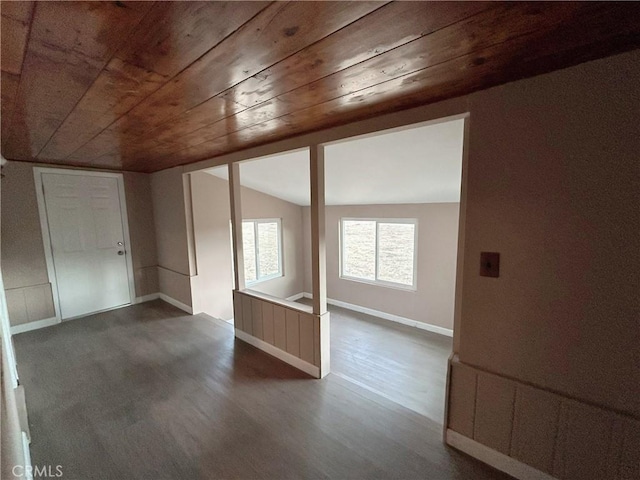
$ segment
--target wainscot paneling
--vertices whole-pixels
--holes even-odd
[[[604,479],[627,480],[640,478],[640,420],[602,407],[587,404],[565,396],[463,364],[454,356],[449,365],[450,384],[446,439],[448,443],[520,479],[600,480]]]
[[[47,283],[46,284],[15,288],[5,290],[10,323],[14,326],[51,318],[56,317],[52,294],[51,284]]]
[[[321,347],[321,339],[328,338],[329,314],[314,315],[309,307],[255,292],[254,291],[234,291],[234,312],[236,335],[240,339],[248,342],[274,356],[318,378],[327,374],[328,361],[323,362],[323,354],[328,355],[328,341],[325,353]]]

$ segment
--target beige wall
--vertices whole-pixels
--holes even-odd
[[[233,300],[232,293],[233,285],[230,228],[230,205],[228,181],[219,178],[202,172],[191,174],[191,187],[193,211],[194,236],[196,248],[196,254],[198,275],[194,278],[192,283],[194,303],[196,310],[204,312],[214,317],[226,320],[233,318]]]
[[[458,240],[459,203],[440,203],[436,204],[326,206],[327,291],[329,298],[449,329],[453,328],[456,264]],[[412,291],[374,285],[341,279],[339,263],[339,222],[342,217],[371,218],[416,218],[418,222],[417,269],[417,291]],[[310,223],[309,208],[304,209],[305,241],[305,292],[311,292]]]
[[[33,170],[31,164],[20,162],[10,162],[3,168],[2,191],[2,206],[1,219],[2,237],[1,252],[7,303],[11,324],[15,325],[55,317],[55,312],[51,288],[48,278],[37,203]]]
[[[36,196],[33,168],[34,164],[23,162],[10,162],[3,168],[1,226],[2,230],[1,253],[8,308],[11,324],[16,325],[54,317],[55,315],[52,293],[48,278]],[[134,268],[136,295],[140,296],[157,291],[155,275],[155,235],[153,229],[153,214],[150,201],[149,175],[125,173],[124,178],[130,229],[132,261]]]
[[[189,240],[187,236],[187,220],[185,206],[185,199],[182,172],[180,168],[173,168],[155,173],[150,175],[157,250],[159,292],[164,294],[190,307],[192,306],[191,285],[191,271],[189,257]]]
[[[24,386],[18,386],[16,358],[10,331],[10,325],[6,307],[2,269],[0,267],[0,420],[0,443],[1,447],[0,464],[0,478],[23,478],[23,476],[14,476],[12,470],[16,464],[25,466],[25,453],[23,439],[23,428],[27,429],[28,425],[21,425],[21,418],[26,420],[26,415],[20,415],[26,411],[26,406],[24,402]],[[2,202],[2,196],[0,192],[0,209]],[[0,191],[2,191],[2,184],[0,180]]]
[[[152,204],[151,188],[149,175],[140,173],[124,172],[124,178],[125,192],[131,244],[132,261],[134,270],[136,290],[136,296],[140,297],[158,292],[157,254],[155,234],[154,218]]]
[[[479,92],[471,97],[464,277],[460,337],[460,360],[471,365],[640,417],[640,284],[640,212],[639,163],[640,139],[638,132],[640,51]],[[501,252],[501,270],[499,279],[478,276],[480,251]]]
[[[198,304],[196,309],[218,318],[228,319],[233,317],[233,306],[231,292],[233,288],[230,228],[229,186],[227,181],[206,173],[191,174],[191,185],[195,246],[198,274],[192,281],[194,301]],[[304,276],[302,234],[302,207],[244,187],[241,189],[243,218],[280,218],[282,222],[283,236],[283,260],[284,276],[259,283],[248,288],[276,297],[286,298],[302,291]]]
[[[464,263],[459,336],[459,365],[453,370],[448,427],[467,437],[561,479],[639,478],[640,472],[640,281],[640,172],[638,131],[640,52],[634,52],[477,93],[469,97],[470,131],[468,154]],[[500,278],[480,277],[478,273],[480,251],[495,251],[501,253]]]

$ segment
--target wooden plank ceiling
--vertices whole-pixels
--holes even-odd
[[[531,2],[513,3],[437,2],[1,2],[2,154],[9,159],[46,163],[149,172],[193,162],[296,135],[465,94],[488,87],[640,47],[640,2]]]

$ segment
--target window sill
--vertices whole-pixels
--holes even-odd
[[[282,274],[279,274],[275,275],[262,278],[258,280],[250,282],[245,282],[246,287],[251,287],[275,279],[284,277],[284,275]]]
[[[388,282],[376,281],[370,281],[363,279],[352,277],[344,276],[340,275],[338,279],[343,280],[373,286],[392,289],[402,291],[409,293],[417,293],[417,286],[405,286],[401,284],[397,284]]]

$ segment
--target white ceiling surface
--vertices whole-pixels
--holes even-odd
[[[398,131],[338,143],[325,147],[326,205],[349,205],[459,202],[460,194],[463,136],[463,119]],[[241,184],[245,186],[299,205],[310,206],[309,169],[309,152],[305,149],[242,163],[240,167]],[[207,171],[214,175],[227,179],[227,167],[219,167]]]

